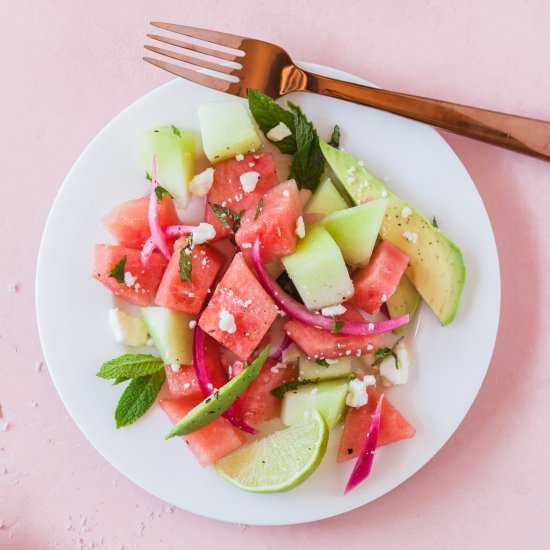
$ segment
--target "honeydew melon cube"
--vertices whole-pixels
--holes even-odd
[[[302,354],[299,359],[299,378],[303,380],[325,380],[345,377],[346,376],[351,373],[351,360],[349,357],[345,357],[335,360],[331,359],[319,361],[319,363],[314,360],[310,360]],[[326,366],[323,362],[329,363]]]
[[[160,126],[142,133],[140,147],[140,156],[142,164],[149,175],[152,175],[152,166],[153,156],[156,155],[156,171],[158,184],[167,190],[185,209],[190,198],[189,183],[193,177],[195,169],[195,142],[194,133],[191,129],[177,128],[173,126]]]
[[[329,177],[325,177],[319,184],[317,188],[309,200],[304,209],[304,213],[321,214],[326,216],[336,211],[348,209],[347,204],[332,182]]]
[[[337,244],[325,228],[320,225],[314,225],[308,229],[304,238],[300,240],[294,253],[283,258],[282,261],[288,274],[304,303],[310,309],[317,309],[341,303],[353,295],[354,288],[341,252]]]
[[[201,105],[198,111],[204,152],[210,161],[214,163],[234,157],[238,154],[245,154],[257,151],[261,148],[261,140],[255,128],[245,103],[239,100],[213,102]]]
[[[334,427],[342,420],[345,409],[345,402],[348,391],[348,379],[340,379],[305,385],[289,391],[284,395],[281,416],[281,420],[285,425],[290,426],[299,423],[307,412],[313,409],[317,409],[322,414],[330,428]]]
[[[187,313],[179,312],[163,307],[148,307],[142,309],[142,316],[149,333],[160,356],[165,364],[192,365],[192,348],[193,330],[189,327],[190,322],[196,320],[196,316]]]
[[[344,210],[332,213],[321,222],[338,245],[346,263],[353,268],[366,266],[372,254],[388,203],[388,199],[383,198]]]

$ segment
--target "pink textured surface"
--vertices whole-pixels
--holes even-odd
[[[42,359],[34,318],[34,275],[40,236],[50,205],[64,176],[86,143],[120,110],[170,77],[140,61],[143,39],[151,19],[175,21],[249,34],[286,45],[293,57],[337,67],[375,81],[383,87],[448,99],[550,120],[550,81],[544,54],[550,47],[550,5],[544,0],[513,2],[465,0],[461,2],[422,0],[416,2],[357,0],[344,3],[311,0],[271,2],[220,1],[186,2],[29,0],[4,3],[0,48],[3,53],[0,98],[0,149],[3,199],[0,208],[3,260],[0,264],[0,404],[10,429],[0,433],[0,548],[21,549],[90,547],[115,548],[303,548],[362,547],[367,542],[381,550],[399,547],[456,548],[542,548],[550,539],[547,511],[550,483],[548,426],[550,379],[545,345],[550,329],[550,290],[543,280],[550,267],[546,226],[550,203],[550,165],[445,134],[476,182],[493,223],[501,260],[503,298],[500,330],[490,371],[471,411],[445,448],[408,482],[374,503],[346,515],[314,524],[284,528],[251,527],[219,523],[179,511],[172,511],[119,475],[93,449],[71,421],[53,387],[46,368],[37,373],[34,364]],[[8,293],[8,283],[18,282],[18,293]]]

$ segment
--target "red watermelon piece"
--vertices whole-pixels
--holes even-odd
[[[353,279],[355,292],[350,301],[370,314],[378,313],[383,303],[395,292],[401,278],[408,264],[409,256],[387,241],[382,241],[375,250],[368,264],[354,274]]]
[[[104,223],[111,234],[120,245],[131,248],[142,248],[145,242],[149,237],[151,233],[148,219],[149,197],[141,198],[127,201],[116,206],[102,219]],[[179,224],[179,218],[176,209],[172,200],[166,193],[163,197],[162,202],[158,204],[159,220],[162,227]]]
[[[282,403],[282,399],[274,397],[271,393],[272,390],[284,384],[298,379],[298,370],[296,365],[290,365],[277,367],[277,362],[272,359],[268,359],[262,368],[258,376],[241,396],[236,401],[233,406],[235,414],[249,424],[257,424],[280,416]],[[233,376],[237,375],[239,370],[239,365],[233,365]]]
[[[199,319],[199,325],[204,331],[233,352],[241,360],[247,360],[259,343],[277,316],[278,312],[274,302],[262,287],[245,262],[241,253],[237,253],[227,271],[216,288],[210,301]],[[219,328],[220,314],[224,310],[233,316],[237,330],[233,334]]]
[[[375,386],[368,386],[367,390],[369,398],[367,404],[359,408],[349,407],[346,418],[338,453],[337,462],[343,462],[357,457],[363,445],[374,413],[381,393]],[[385,395],[382,405],[379,437],[377,447],[391,444],[403,439],[412,438],[416,432],[414,428],[389,401]]]
[[[258,236],[261,242],[262,258],[265,263],[270,263],[283,256],[291,254],[295,251],[297,239],[296,230],[296,224],[298,217],[302,214],[302,210],[297,185],[293,179],[276,186],[265,194],[261,210],[255,221],[258,208],[257,204],[248,208],[242,218],[240,228],[236,234],[236,242],[241,248],[246,259],[251,262],[252,254],[252,246]]]
[[[208,425],[192,433],[182,437],[199,463],[204,467],[208,466],[240,447],[246,440],[244,434],[223,417],[219,417]],[[173,424],[179,422],[191,410],[202,401],[202,398],[187,397],[182,399],[176,399],[160,400],[160,405]]]
[[[372,353],[377,349],[382,346],[383,340],[381,335],[362,336],[346,335],[339,333],[334,333],[318,328],[306,325],[295,319],[285,322],[284,329],[289,336],[296,344],[310,359],[331,358],[336,358],[348,355],[360,355]],[[357,322],[365,321],[361,314],[354,306],[348,302],[344,304],[347,310],[339,319]]]
[[[174,250],[158,289],[155,300],[156,305],[192,314],[199,314],[215,280],[225,261],[224,256],[214,248],[201,245],[195,245],[192,250],[191,271],[191,281],[185,283],[181,279],[179,267],[180,251],[187,243],[187,238],[180,238],[174,245]]]
[[[230,237],[230,231],[221,222],[208,204],[209,202],[226,206],[237,213],[248,208],[256,208],[259,200],[273,187],[278,183],[273,155],[268,153],[246,155],[243,160],[230,159],[215,164],[213,184],[207,196],[206,211],[205,217],[207,222],[213,225],[216,231],[216,240]],[[240,180],[240,175],[253,171],[259,173],[259,179],[254,191],[247,193],[243,190]],[[228,220],[231,226],[233,221]]]
[[[141,251],[116,245],[104,244],[96,244],[94,248],[94,260],[93,277],[114,293],[130,303],[143,307],[150,305],[162,277],[167,261],[160,253],[152,253],[147,268],[143,268],[141,264]],[[130,286],[124,282],[119,283],[115,278],[110,275],[113,268],[125,255],[126,259],[124,272],[129,274],[135,279]]]

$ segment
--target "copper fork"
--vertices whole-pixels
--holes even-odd
[[[448,102],[388,91],[314,74],[297,67],[286,51],[274,44],[233,34],[169,23],[151,22],[151,25],[193,40],[183,41],[170,37],[148,34],[149,38],[177,47],[177,51],[146,45],[146,50],[183,62],[186,66],[178,65],[150,57],[144,57],[145,61],[183,78],[219,91],[243,97],[247,97],[247,89],[255,88],[276,99],[291,92],[311,92],[346,100],[376,108],[419,121],[471,138],[545,160],[550,160],[550,122],[492,111]]]

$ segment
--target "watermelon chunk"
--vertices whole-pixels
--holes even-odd
[[[382,305],[396,290],[400,280],[408,264],[409,256],[387,241],[382,241],[375,250],[368,264],[354,274],[353,279],[355,293],[350,301],[370,314],[378,313]]]
[[[381,393],[375,386],[368,386],[367,390],[369,398],[367,404],[358,408],[350,407],[347,414],[338,453],[337,462],[343,462],[357,457],[363,445],[378,401]],[[377,447],[391,444],[403,439],[412,438],[416,432],[414,428],[389,401],[385,395],[382,405],[380,428]]]
[[[237,400],[233,405],[233,409],[236,415],[243,419],[248,424],[257,424],[280,416],[282,403],[282,399],[275,397],[271,394],[271,390],[289,382],[294,381],[298,379],[298,370],[296,365],[289,364],[285,367],[276,367],[277,362],[272,359],[268,359],[257,377],[248,388]],[[240,369],[238,364],[233,366],[233,376],[237,375]]]
[[[216,340],[229,349],[241,360],[247,360],[261,340],[278,314],[275,304],[259,283],[245,262],[241,253],[237,253],[231,264],[214,292],[210,301],[199,319],[199,325],[207,334],[211,334]],[[233,316],[237,331],[231,333],[219,328],[220,315],[224,310]]]
[[[252,256],[251,246],[259,236],[261,242],[262,258],[265,263],[270,263],[283,256],[290,255],[295,251],[297,239],[296,232],[296,224],[298,217],[302,214],[302,210],[297,185],[293,179],[276,186],[265,194],[261,210],[255,221],[258,205],[253,205],[247,209],[241,221],[240,228],[236,234],[236,242],[242,248],[245,258],[251,262]]]
[[[310,359],[327,358],[335,358],[352,355],[359,355],[372,353],[382,345],[383,341],[381,335],[362,336],[346,335],[339,333],[334,333],[314,327],[308,326],[296,320],[290,320],[285,323],[284,328],[288,335],[296,344]],[[337,318],[344,321],[363,322],[365,321],[360,312],[347,301],[344,305],[347,309],[345,313]]]
[[[174,245],[174,251],[163,276],[155,298],[155,304],[161,306],[191,314],[199,314],[217,275],[225,262],[224,256],[217,249],[200,245],[195,245],[192,250],[191,269],[191,281],[187,282],[182,281],[179,268],[180,254],[181,249],[187,244],[187,238],[180,238]]]
[[[173,398],[188,397],[204,397],[203,393],[198,383],[194,365],[181,365],[180,370],[175,373],[169,364],[165,368],[167,382],[170,394]],[[227,374],[221,360],[219,347],[216,341],[208,335],[204,335],[204,347],[205,361],[211,382],[214,388],[219,388],[225,384],[228,380]]]
[[[199,463],[204,467],[208,466],[240,447],[246,440],[244,434],[223,417],[219,417],[210,424],[188,435],[182,437]],[[202,397],[188,397],[175,400],[170,399],[160,400],[160,405],[173,424],[177,423],[192,409],[202,401]]]
[[[275,162],[272,153],[261,153],[246,156],[240,161],[233,159],[220,162],[215,165],[213,185],[207,196],[206,211],[205,217],[207,222],[213,225],[216,231],[216,240],[230,237],[230,231],[222,223],[208,204],[209,202],[226,206],[237,213],[248,208],[256,208],[259,200],[278,182],[275,167]],[[248,193],[243,190],[240,180],[240,175],[252,171],[256,172],[260,175],[255,189]],[[229,225],[232,225],[232,221],[228,219]]]
[[[94,248],[94,260],[93,277],[114,293],[130,303],[143,307],[149,306],[161,280],[167,261],[162,255],[154,252],[151,256],[147,268],[143,269],[141,262],[141,251],[116,245],[102,244],[96,244]],[[119,283],[115,278],[110,275],[112,268],[126,255],[126,260],[124,272],[130,274],[129,283],[123,282]]]
[[[103,218],[103,222],[111,234],[120,245],[131,248],[141,249],[151,233],[149,226],[148,216],[149,196],[137,199],[127,201],[116,206]],[[158,204],[159,220],[162,227],[179,224],[179,218],[176,209],[172,200],[166,193],[163,197],[162,202]]]

